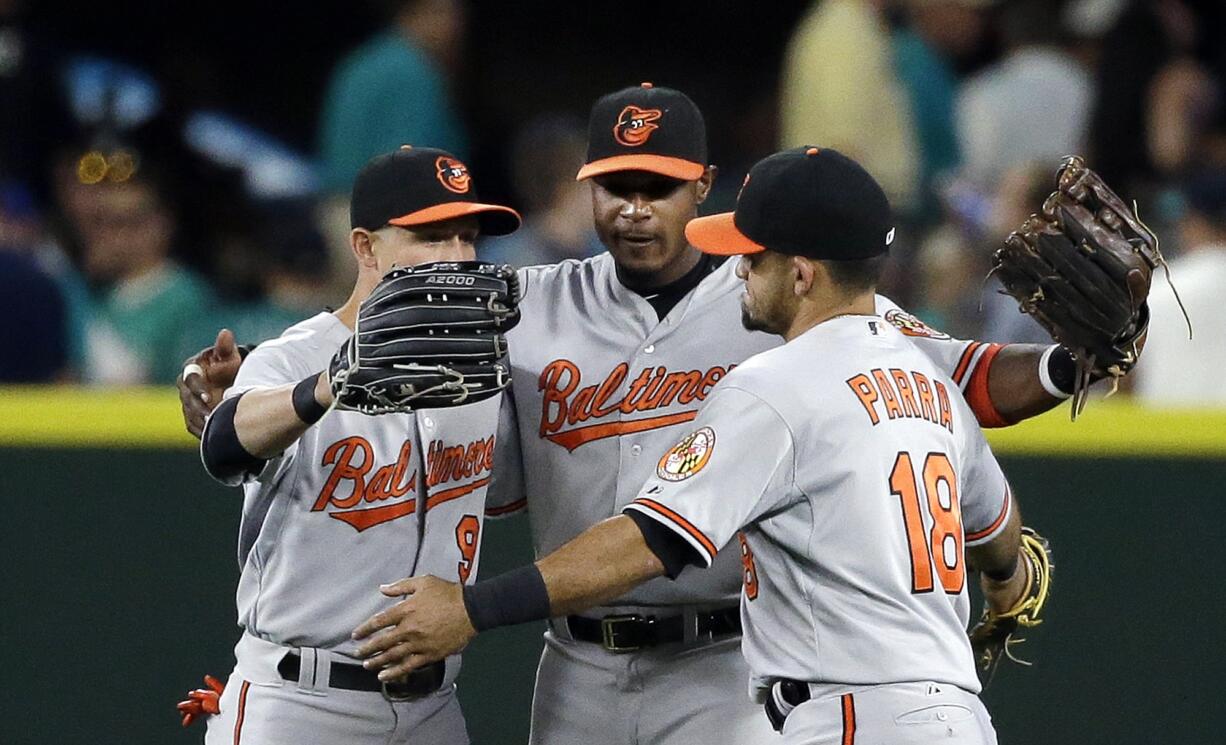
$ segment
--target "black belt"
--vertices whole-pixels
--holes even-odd
[[[628,652],[669,643],[707,641],[720,636],[739,634],[742,630],[739,606],[730,606],[709,611],[664,617],[635,614],[610,615],[597,620],[580,616],[567,616],[566,623],[571,636],[574,640],[599,644],[607,650],[615,652]]]
[[[340,689],[382,693],[391,700],[409,700],[423,697],[438,690],[442,685],[445,674],[445,663],[441,661],[413,671],[403,680],[386,684],[379,680],[376,672],[368,670],[361,666],[334,661],[330,665],[329,686]],[[301,668],[301,656],[295,652],[289,652],[279,662],[277,669],[283,679],[295,682],[299,680]]]

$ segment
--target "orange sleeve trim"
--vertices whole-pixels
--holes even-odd
[[[486,508],[485,513],[486,517],[498,517],[508,515],[526,509],[528,499],[524,498],[502,506]]]
[[[1006,487],[1005,497],[1001,512],[989,526],[981,530],[966,534],[965,538],[967,542],[977,541],[989,536],[999,529],[1004,522],[1010,510],[1010,506],[1012,499],[1010,490]]]
[[[988,344],[976,363],[964,391],[964,396],[981,426],[988,428],[997,428],[1009,426],[1013,423],[1000,414],[991,399],[988,383],[991,365],[995,357],[1005,345],[999,344]]]
[[[699,543],[713,560],[718,551],[713,542],[687,520],[671,509],[653,500],[645,498],[635,499],[633,503],[650,509],[674,524]]]
[[[241,734],[245,716],[245,708],[247,700],[247,696],[250,685],[249,681],[244,680],[239,694],[238,709],[234,731],[233,741],[234,745],[240,745]]]
[[[981,342],[971,342],[963,352],[952,376],[953,381],[960,386],[970,364],[976,350],[981,346]]]

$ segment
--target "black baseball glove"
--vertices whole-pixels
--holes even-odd
[[[431,263],[389,271],[360,306],[354,334],[335,356],[329,368],[330,384],[338,408],[375,414],[454,406],[484,400],[504,390],[510,382],[505,333],[518,322],[520,293],[516,271],[510,266],[471,261]]]

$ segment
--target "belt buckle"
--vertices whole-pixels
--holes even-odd
[[[637,624],[641,623],[649,626],[655,623],[655,617],[645,617],[639,614],[608,615],[601,619],[602,641],[602,647],[608,651],[619,653],[638,651],[643,648],[643,644],[621,644],[618,640],[619,632],[618,627],[624,624]]]
[[[418,700],[429,696],[440,689],[445,678],[446,671],[445,662],[439,661],[414,670],[409,673],[403,679],[389,683],[380,680],[380,691],[385,700],[392,702],[401,702]]]
[[[415,700],[421,698],[421,694],[413,691],[407,692],[403,692],[406,686],[404,681],[390,683],[381,681],[381,694],[386,701],[393,702],[403,702]],[[400,693],[394,693],[393,690],[403,691]]]

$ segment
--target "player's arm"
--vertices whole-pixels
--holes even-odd
[[[964,459],[960,498],[965,540],[965,552],[968,568],[980,573],[980,582],[990,607],[1000,603],[1007,607],[1019,595],[1025,578],[1020,551],[1021,517],[1019,505],[999,464],[980,430],[972,428],[962,434]]]
[[[639,525],[628,515],[619,515],[600,522],[522,572],[527,579],[521,580],[512,572],[492,579],[479,591],[466,593],[465,604],[473,625],[482,630],[534,620],[563,616],[606,603],[622,595],[648,580],[666,574],[665,564],[649,545]],[[529,591],[525,597],[532,598],[537,575],[543,592],[537,598],[539,602],[530,612],[525,608],[520,613],[532,616],[521,620],[506,612],[516,604],[513,599],[520,589]]]
[[[1068,350],[1057,345],[1009,344],[1003,346],[993,358],[985,372],[991,409],[995,411],[1002,422],[1001,426],[1014,424],[1052,409],[1071,395],[1077,365]]]
[[[980,584],[986,602],[993,610],[1003,611],[1011,607],[1021,596],[1028,584],[1027,570],[1020,551],[1020,537],[1022,524],[1020,511],[1015,503],[1007,517],[1004,525],[998,534],[986,542],[967,547],[966,554],[969,568],[980,573]]]
[[[1052,409],[1072,394],[1077,365],[1068,350],[1058,345],[1024,344],[998,344],[956,339],[930,328],[886,298],[877,296],[878,312],[910,338],[912,342],[942,368],[958,386],[981,426],[991,428],[1008,426]]]
[[[269,389],[252,389],[235,398],[234,428],[238,441],[247,452],[259,458],[265,459],[275,456],[295,441],[326,412],[333,402],[328,376],[322,372],[306,378],[295,384],[289,384]]]
[[[282,453],[327,412],[333,401],[326,371],[305,376],[301,381],[272,386],[257,384],[224,400],[209,416],[203,430],[201,444],[201,456],[207,472],[217,480],[233,485],[240,483],[245,476],[261,473],[267,461]],[[259,365],[265,377],[283,380],[290,376],[272,364]]]
[[[995,664],[1007,654],[1012,633],[1020,626],[1038,625],[1049,592],[1051,572],[1050,550],[1046,541],[1032,530],[1023,526],[1019,507],[990,448],[978,428],[964,428],[961,504],[965,536],[965,553],[969,567],[980,572],[980,584],[985,600],[984,612],[980,620],[969,632],[970,642],[979,667],[990,677]]]
[[[379,678],[386,681],[399,679],[414,669],[443,658],[464,648],[477,633],[495,628],[566,615],[609,602],[646,581],[666,574],[665,564],[649,546],[636,520],[623,514],[600,522],[537,563],[465,587],[431,576],[408,578],[381,588],[385,595],[411,597],[363,623],[353,632],[354,639],[368,639],[356,652],[368,669],[379,670]]]

